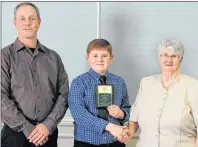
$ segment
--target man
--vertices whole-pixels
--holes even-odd
[[[68,107],[67,101],[68,91],[68,77],[60,57],[55,51],[49,49],[41,44],[37,39],[37,34],[41,21],[39,11],[37,7],[34,4],[25,2],[16,6],[13,21],[18,33],[18,37],[15,42],[2,49],[1,54],[1,90],[2,122],[5,124],[2,130],[1,139],[1,147],[31,147],[35,146],[52,147],[56,147],[58,134],[57,126],[58,124],[64,116]]]

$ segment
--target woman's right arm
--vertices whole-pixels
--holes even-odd
[[[138,122],[130,121],[129,120],[128,127],[128,133],[127,134],[130,140],[132,137],[133,137],[139,127]]]
[[[140,85],[136,98],[135,102],[132,106],[130,113],[130,117],[128,123],[128,128],[125,128],[123,132],[122,131],[122,136],[119,140],[119,141],[127,143],[125,142],[127,142],[132,138],[139,127],[138,122],[138,114],[139,116],[138,109],[139,101],[141,97],[142,89],[142,81],[141,79]]]

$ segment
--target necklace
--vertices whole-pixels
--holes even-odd
[[[167,82],[167,83],[163,81],[162,76],[161,77],[161,82],[164,88],[167,90],[177,81],[180,79],[181,73],[182,72],[178,72],[178,74],[173,78]]]

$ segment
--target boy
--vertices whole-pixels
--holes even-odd
[[[74,143],[74,147],[95,147],[99,146],[118,147],[125,147],[125,144],[118,141],[121,137],[123,130],[122,124],[129,119],[129,113],[130,109],[127,91],[126,86],[124,80],[120,77],[115,75],[108,72],[108,68],[111,63],[113,58],[112,51],[112,46],[107,40],[103,39],[95,39],[88,44],[87,51],[86,59],[91,68],[89,71],[79,76],[73,80],[70,89],[68,101],[71,113],[74,120],[74,134],[75,138]]]

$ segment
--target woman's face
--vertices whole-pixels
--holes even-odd
[[[178,71],[179,67],[180,69],[180,64],[182,60],[182,57],[178,54],[174,52],[168,48],[163,48],[160,53],[159,56],[159,60],[162,71],[163,72],[170,72],[174,73],[174,72]]]

